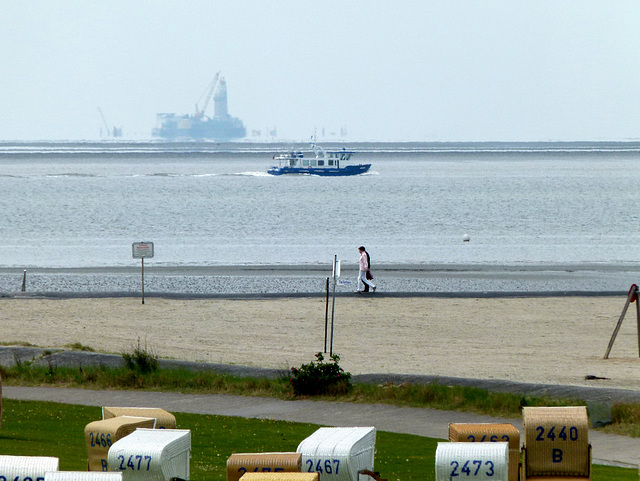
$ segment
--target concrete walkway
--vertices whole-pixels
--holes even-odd
[[[40,387],[22,387],[4,386],[2,393],[5,399],[48,401],[93,406],[122,406],[159,407],[174,413],[182,412],[311,423],[329,426],[375,426],[377,430],[418,435],[447,440],[449,423],[507,422],[514,424],[522,433],[522,419],[497,418],[453,411],[440,411],[428,409],[390,406],[386,405],[341,403],[314,401],[289,401],[267,398],[221,395],[198,395],[141,391],[101,391],[98,397],[93,390]],[[637,468],[640,454],[640,439],[604,434],[590,429],[590,441],[593,447],[593,463]]]

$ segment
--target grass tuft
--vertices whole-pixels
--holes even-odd
[[[37,347],[37,346],[28,342],[24,341],[2,341],[4,342],[0,342],[0,346],[10,346],[29,347]]]
[[[79,342],[78,342],[67,344],[63,347],[76,351],[91,352],[95,352],[95,349],[92,348],[84,345]]]

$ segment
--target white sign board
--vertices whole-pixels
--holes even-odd
[[[154,246],[153,242],[140,242],[132,244],[132,250],[133,258],[135,259],[154,258]]]

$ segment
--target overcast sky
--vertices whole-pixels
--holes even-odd
[[[124,128],[124,138],[149,139],[158,112],[190,113],[217,71],[221,71],[228,84],[229,113],[243,120],[248,131],[277,127],[278,138],[307,140],[316,128],[319,134],[347,130],[349,140],[455,141],[510,140],[640,140],[640,1],[433,0],[401,1],[315,1],[109,0],[92,2],[62,0],[2,1],[0,21],[0,140],[52,140],[99,139],[102,122],[97,108],[101,107],[109,124]]]

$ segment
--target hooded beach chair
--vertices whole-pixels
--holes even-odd
[[[246,473],[239,479],[242,481],[319,481],[319,472],[310,473],[278,472],[278,473],[269,472],[263,473],[255,473]]]
[[[451,423],[449,426],[449,441],[454,442],[507,442],[509,445],[509,481],[518,481],[519,476],[520,452],[520,434],[517,428],[509,423],[500,424],[490,423]]]
[[[156,423],[155,428],[160,429],[176,429],[176,420],[174,415],[161,408],[133,407],[102,407],[102,416],[105,420],[113,417],[122,416],[128,416],[152,418],[156,418]]]
[[[522,481],[583,481],[591,479],[591,446],[588,439],[588,420],[586,407],[523,407],[524,444],[523,451]]]
[[[227,461],[227,481],[238,481],[243,474],[250,472],[301,472],[301,464],[302,456],[300,453],[284,452],[271,452],[269,453],[236,453],[231,455]]]
[[[507,442],[481,442],[477,443],[463,442],[439,442],[437,446],[435,460],[436,481],[449,481],[453,479],[462,479],[469,481],[491,480],[496,481],[508,481],[509,473],[509,446]]]
[[[55,457],[23,456],[0,455],[0,472],[8,481],[17,480],[22,480],[29,478],[35,481],[39,478],[44,479],[45,473],[50,472],[58,471],[59,467],[59,458]]]
[[[124,481],[169,481],[174,477],[188,480],[190,472],[189,467],[191,444],[191,430],[163,429],[151,429],[139,428],[132,433],[114,443],[108,451],[108,465],[110,471],[122,471]]]
[[[122,481],[123,477],[121,472],[98,472],[76,471],[59,471],[57,472],[49,472],[45,474],[44,481]]]
[[[327,427],[319,429],[299,444],[297,451],[302,454],[302,472],[319,472],[321,480],[342,481],[358,481],[360,471],[366,470],[374,472],[374,462],[376,431],[374,427]]]

